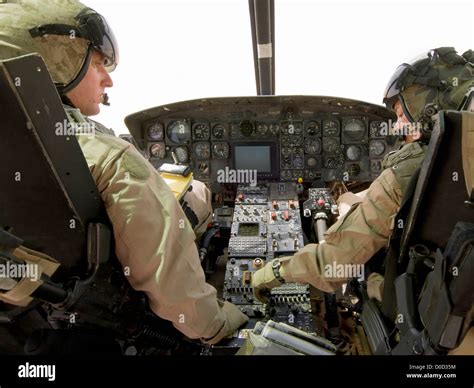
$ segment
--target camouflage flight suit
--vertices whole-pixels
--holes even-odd
[[[198,239],[206,230],[208,225],[212,220],[212,195],[210,191],[203,182],[194,179],[192,183],[192,191],[188,191],[183,198],[187,203],[189,207],[194,213],[197,219],[197,223],[194,227],[194,231]],[[65,105],[64,107],[69,116],[76,116],[76,120],[87,120],[87,122],[93,123],[95,130],[110,135],[115,136],[115,132],[111,129],[106,127],[100,123],[87,117],[86,119],[78,110]]]
[[[362,201],[354,204],[349,211],[327,230],[325,241],[319,244],[309,244],[297,252],[294,256],[280,259],[281,263],[280,275],[288,282],[309,283],[321,290],[329,292],[334,291],[344,283],[345,279],[338,277],[327,277],[326,266],[334,267],[340,264],[364,264],[383,247],[387,245],[390,236],[393,230],[395,217],[399,209],[403,195],[406,190],[411,177],[423,160],[427,147],[421,143],[416,142],[405,145],[399,150],[386,156],[383,162],[384,171],[371,185]]]
[[[128,280],[132,287],[147,294],[151,309],[159,316],[172,322],[176,328],[190,338],[198,338],[208,343],[215,343],[234,331],[248,319],[237,307],[227,302],[217,301],[215,288],[205,282],[204,272],[201,267],[195,242],[195,235],[180,205],[167,185],[149,162],[129,143],[101,131],[102,125],[95,125],[95,136],[77,135],[78,141],[105,206],[109,218],[113,226],[116,254],[124,269]],[[68,110],[68,114],[75,122],[82,115],[76,110],[75,114]]]

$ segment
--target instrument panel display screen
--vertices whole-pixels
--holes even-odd
[[[271,173],[271,147],[267,145],[236,145],[234,149],[235,155],[235,168],[238,170],[257,170],[258,173]]]

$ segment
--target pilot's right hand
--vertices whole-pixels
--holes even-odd
[[[262,268],[253,273],[251,281],[252,286],[254,295],[260,302],[264,303],[268,303],[268,296],[272,288],[280,286],[282,283],[282,281],[276,278],[274,269],[273,268],[273,264],[278,259],[274,259],[268,263]]]

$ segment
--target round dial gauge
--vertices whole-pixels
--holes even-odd
[[[151,122],[153,123],[148,123],[146,126],[146,132],[149,140],[158,141],[159,141],[163,140],[164,134],[164,129],[163,124],[156,122]]]
[[[370,137],[383,137],[387,135],[388,135],[388,125],[386,122],[380,121],[372,121],[370,124]]]
[[[295,147],[302,147],[303,145],[303,137],[301,134],[300,136],[296,136],[292,137],[292,141]]]
[[[350,119],[344,123],[342,131],[344,136],[350,141],[358,141],[362,140],[365,136],[365,124],[362,120],[358,119]]]
[[[171,142],[179,144],[180,143],[184,143],[189,141],[191,137],[191,131],[189,123],[183,120],[176,120],[169,124],[167,131],[168,137]]]
[[[362,150],[360,146],[356,145],[352,145],[347,148],[346,153],[347,159],[351,161],[359,161],[362,155]]]
[[[304,154],[304,150],[301,148],[297,147],[293,149],[293,154],[299,156],[303,156]]]
[[[173,152],[174,152],[179,163],[185,163],[188,161],[189,155],[188,149],[186,147],[180,146],[181,147],[176,147]]]
[[[374,140],[370,142],[370,156],[380,156],[384,154],[386,148],[384,142],[383,142],[379,140]]]
[[[321,150],[321,144],[319,139],[315,139],[307,138],[306,137],[304,146],[305,152],[305,153],[310,154],[319,154]]]
[[[304,161],[303,157],[295,157],[293,160],[293,164],[294,168],[300,169],[304,167]]]
[[[280,126],[277,124],[273,124],[269,126],[270,133],[274,136],[278,136],[280,131]]]
[[[292,160],[291,156],[284,156],[282,159],[282,167],[283,169],[287,169],[292,168]]]
[[[192,129],[194,138],[200,140],[205,140],[209,139],[210,134],[210,130],[208,125],[204,123],[197,123],[195,124],[194,124]]]
[[[312,157],[311,157],[306,160],[307,167],[312,168],[314,168],[318,167],[318,163],[316,158]]]
[[[332,153],[336,152],[339,148],[339,144],[337,140],[332,138],[324,138],[323,141],[323,151],[326,153]]]
[[[165,145],[164,143],[155,143],[151,145],[149,149],[150,155],[150,157],[155,158],[164,159],[166,154],[166,150]]]
[[[286,170],[282,170],[281,173],[281,179],[284,180],[288,180],[292,179],[292,176],[291,171]]]
[[[243,136],[248,137],[253,136],[255,132],[255,128],[254,123],[248,120],[244,120],[239,124],[240,132],[241,132]]]
[[[210,157],[211,152],[210,148],[210,144],[205,142],[194,143],[194,153],[198,159],[209,159]]]
[[[325,159],[324,164],[325,168],[327,168],[332,169],[337,168],[337,160],[335,158],[331,157]]]
[[[257,127],[257,131],[258,135],[263,136],[267,135],[269,128],[267,124],[259,124]]]
[[[203,162],[199,163],[198,167],[200,172],[203,173],[207,174],[209,171],[209,165],[207,164],[208,163]]]
[[[226,127],[222,124],[217,124],[213,127],[212,132],[214,138],[219,139],[223,139],[226,134]]]
[[[301,123],[299,122],[293,124],[294,128],[294,133],[297,134],[302,134],[303,132],[303,127]]]
[[[357,164],[351,164],[349,167],[348,171],[350,175],[351,176],[353,177],[359,175],[359,174],[361,171],[361,167]]]
[[[227,143],[223,142],[221,143],[214,143],[212,146],[212,156],[218,159],[227,159],[229,156],[229,146]]]
[[[283,146],[289,146],[291,144],[291,140],[290,136],[286,135],[283,135],[281,139],[282,145]]]
[[[305,132],[307,136],[315,136],[319,134],[320,130],[320,126],[319,122],[315,121],[310,121],[306,123],[306,125]]]
[[[371,163],[371,172],[375,172],[376,173],[380,172],[382,168],[380,160],[372,160]]]
[[[339,121],[334,119],[330,119],[328,120],[324,120],[323,123],[323,135],[326,136],[338,136],[339,134],[340,127],[339,125]]]
[[[282,150],[281,151],[283,156],[288,156],[292,154],[292,149],[289,147],[282,147]]]
[[[297,134],[301,134],[303,132],[303,128],[301,123],[299,122],[291,122],[283,125],[283,133],[291,135]]]

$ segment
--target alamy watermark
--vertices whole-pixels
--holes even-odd
[[[96,131],[95,125],[91,122],[86,122],[76,123],[65,119],[65,120],[61,122],[57,122],[55,125],[55,136],[72,136],[81,135],[91,137],[95,137]]]
[[[381,136],[405,136],[417,134],[430,129],[428,123],[414,122],[400,123],[396,121],[389,120],[386,122],[382,122],[378,134]]]
[[[10,279],[29,278],[34,281],[39,280],[39,266],[36,264],[31,264],[27,263],[21,264],[13,263],[10,261],[8,261],[4,264],[0,264],[0,280],[6,278]]]
[[[239,169],[238,170],[230,169],[226,165],[225,169],[221,169],[217,171],[217,183],[247,183],[254,188],[257,184],[257,170]]]
[[[365,280],[365,266],[362,264],[337,264],[334,262],[331,264],[326,264],[324,268],[324,276],[327,278],[337,278],[344,279],[357,278],[360,280]]]
[[[50,381],[55,381],[56,372],[55,365],[37,365],[26,362],[26,363],[18,366],[18,378],[44,378]]]

